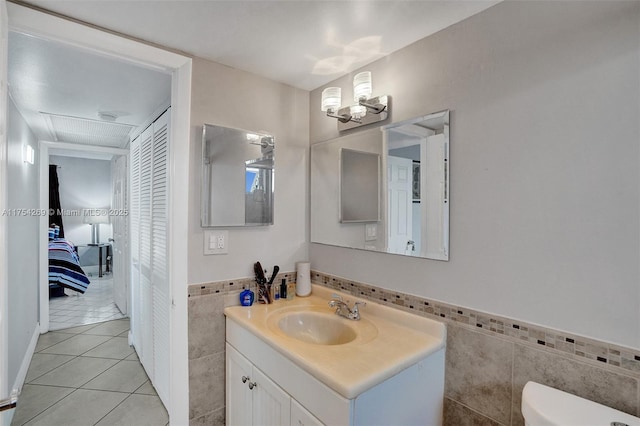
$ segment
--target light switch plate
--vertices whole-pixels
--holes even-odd
[[[369,223],[365,224],[365,241],[373,241],[377,240],[377,227],[378,227],[377,223]]]
[[[228,254],[229,235],[228,230],[204,230],[204,255]]]

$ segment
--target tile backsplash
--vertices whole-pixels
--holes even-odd
[[[361,297],[370,299],[382,304],[391,305],[423,315],[432,316],[442,320],[470,326],[491,333],[512,338],[518,341],[532,344],[571,355],[633,372],[640,374],[640,349],[634,349],[595,340],[576,335],[478,311],[462,308],[436,301],[376,287],[314,271],[311,276],[314,283],[320,284]]]
[[[398,292],[353,281],[312,270],[312,282],[366,299],[439,320],[447,325],[444,416],[446,425],[487,425],[522,426],[524,422],[520,410],[522,388],[530,379],[609,406],[636,416],[640,416],[640,350],[607,343],[560,331]],[[238,293],[245,288],[256,289],[253,277],[232,280],[190,285],[188,290],[189,306],[190,425],[224,425],[224,307],[238,304]],[[278,273],[277,282],[285,277],[289,283],[295,280],[295,272]]]
[[[190,426],[225,426],[225,326],[224,307],[239,304],[239,294],[245,287],[257,292],[255,281],[252,277],[193,285],[188,287],[188,343],[189,365],[189,412]],[[282,272],[277,275],[275,282],[280,282],[283,278],[292,283],[296,272]]]
[[[363,298],[442,321],[447,325],[444,414],[445,426],[488,425],[521,426],[525,423],[520,411],[522,390],[527,381],[536,381],[640,417],[640,349],[629,348],[474,310],[381,288],[312,270],[312,282]]]

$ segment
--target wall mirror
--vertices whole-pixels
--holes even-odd
[[[311,149],[311,242],[345,247],[440,260],[449,260],[449,110],[408,120],[339,137],[335,139],[313,145]],[[343,208],[346,201],[361,204],[367,201],[367,213],[360,212],[357,220],[345,220]],[[344,152],[358,154],[354,164],[352,157],[345,161]],[[376,216],[371,213],[376,197],[379,201]],[[374,159],[379,159],[379,174],[375,176]],[[345,191],[344,180],[349,180],[349,188]]]
[[[274,152],[275,144],[273,136],[265,133],[249,131],[205,124],[203,130],[202,204],[201,209],[201,226],[206,227],[258,226],[273,224],[274,189]]]

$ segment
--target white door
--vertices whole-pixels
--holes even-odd
[[[388,252],[392,253],[414,255],[415,242],[412,235],[412,175],[413,171],[412,160],[393,156],[388,156],[387,160],[388,176],[388,218],[389,222],[388,241]]]
[[[167,233],[168,227],[168,165],[170,108],[132,142],[130,157],[131,217],[130,221],[131,239],[131,277],[133,342],[141,362],[164,405],[169,407],[170,389],[170,309],[171,303],[168,277],[169,273],[167,252],[169,245]]]
[[[5,0],[0,0],[0,212],[6,208],[7,189],[6,185],[7,161],[7,136],[6,132],[7,124],[7,59],[8,37],[8,18]],[[7,253],[7,222],[5,216],[0,215],[0,401],[6,400],[9,396],[11,385],[8,378],[8,319],[7,315],[8,305]],[[0,414],[0,425],[9,419],[5,416],[11,416],[7,410]]]
[[[111,222],[113,231],[112,246],[112,264],[114,301],[119,309],[124,315],[128,315],[128,276],[127,272],[128,246],[127,218],[128,214],[127,197],[128,197],[127,172],[127,160],[126,156],[119,156],[112,163],[112,206],[113,214],[111,217]]]

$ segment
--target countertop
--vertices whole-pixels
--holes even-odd
[[[353,302],[364,300],[317,285],[312,285],[312,295],[305,297],[297,297],[291,301],[279,300],[271,304],[255,304],[250,307],[236,306],[225,308],[224,312],[226,316],[262,340],[320,381],[347,399],[352,399],[371,388],[444,347],[446,342],[446,329],[443,323],[366,300],[366,306],[360,308],[361,320],[355,321],[340,317],[327,305],[333,293],[339,294],[353,307]],[[291,311],[312,311],[334,315],[355,331],[358,337],[350,342],[337,345],[310,344],[288,336],[278,327],[278,320]]]

